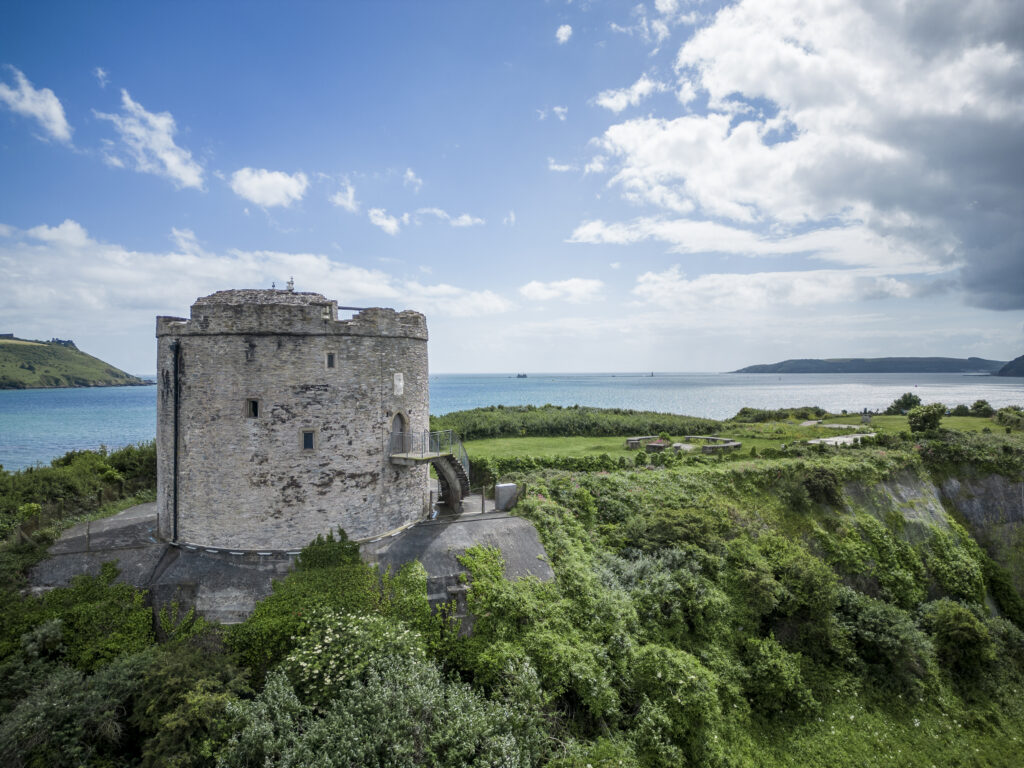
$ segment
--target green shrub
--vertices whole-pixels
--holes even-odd
[[[745,689],[754,709],[764,715],[775,716],[787,713],[794,714],[806,713],[816,708],[817,703],[810,690],[803,681],[800,667],[801,655],[788,652],[771,636],[765,638],[749,638],[742,649],[747,672]]]
[[[985,418],[989,418],[995,414],[995,410],[986,400],[980,399],[972,404],[970,408],[970,415],[976,417]]]
[[[977,682],[986,666],[996,658],[993,641],[985,624],[966,604],[945,598],[922,606],[921,612],[923,625],[933,636],[939,661],[945,669],[949,670],[952,676],[962,682],[971,683]]]
[[[357,549],[341,531],[336,541],[332,535],[319,538],[300,553],[296,570],[281,581],[275,582],[271,594],[259,603],[246,621],[231,628],[227,637],[228,644],[251,670],[257,680],[261,680],[270,668],[285,658],[295,646],[295,639],[318,609],[330,609],[341,613],[366,614],[378,612],[382,598],[379,576],[374,568],[362,562]]]
[[[337,690],[329,709],[317,718],[301,703],[281,671],[272,672],[263,692],[253,701],[234,704],[230,712],[244,725],[219,753],[218,764],[227,768],[247,768],[254,765],[273,765],[282,768],[304,768],[311,765],[372,766],[395,768],[417,765],[457,768],[468,765],[499,765],[522,768],[542,763],[549,747],[541,712],[525,710],[521,701],[487,700],[463,683],[444,680],[434,665],[421,658],[404,657],[399,664],[367,667],[361,679]]]
[[[908,412],[907,417],[910,430],[913,433],[919,433],[932,431],[938,429],[942,418],[945,413],[945,406],[940,403],[935,403],[925,406],[918,406],[913,408]]]
[[[963,529],[953,523],[954,529],[959,535],[943,530],[935,530],[929,542],[925,557],[925,564],[929,572],[941,590],[947,595],[955,599],[978,603],[982,603],[984,599],[985,577],[981,561],[981,552],[975,543],[972,548],[973,541]]]
[[[864,671],[880,689],[904,693],[926,682],[931,675],[934,662],[934,649],[931,641],[919,628],[909,613],[897,607],[845,587],[840,589],[838,612],[841,626],[848,634],[857,658]]]
[[[370,675],[379,674],[388,668],[404,666],[425,658],[424,641],[418,634],[401,625],[378,616],[355,616],[328,610],[316,610],[308,619],[294,648],[281,665],[302,701],[322,712],[326,711],[342,689],[366,680]]]
[[[1018,627],[1024,629],[1024,601],[1013,585],[1009,571],[991,558],[982,554],[982,567],[989,592],[992,596],[1003,615]]]
[[[894,401],[885,411],[885,415],[899,415],[908,412],[914,408],[921,405],[921,401],[920,397],[910,392],[906,392]]]
[[[153,643],[152,612],[144,603],[144,593],[127,584],[113,583],[119,572],[114,563],[103,563],[97,576],[80,575],[75,577],[67,588],[51,590],[43,596],[42,601],[45,616],[61,620],[66,660],[81,671],[91,671],[120,656],[128,655],[144,649]]]
[[[632,729],[638,731],[638,751],[658,764],[664,764],[664,757],[683,756],[683,764],[709,765],[721,760],[723,746],[719,740],[722,719],[716,692],[717,677],[686,651],[659,645],[646,645],[638,648],[631,664],[632,691],[639,705]],[[656,745],[665,741],[671,748],[666,756]]]

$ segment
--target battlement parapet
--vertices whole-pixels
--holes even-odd
[[[192,306],[190,318],[157,317],[156,336],[237,335],[253,336],[268,335],[335,336],[376,336],[427,340],[426,319],[421,313],[406,310],[401,312],[385,308],[365,308],[347,320],[338,320],[338,304],[320,294],[275,290],[244,289],[218,292],[198,299]]]

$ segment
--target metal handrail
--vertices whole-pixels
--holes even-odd
[[[470,463],[462,442],[457,434],[452,430],[444,430],[435,432],[425,431],[421,433],[413,432],[394,432],[390,434],[389,445],[389,455],[397,454],[415,456],[422,458],[438,455],[453,455],[463,467],[468,478],[470,470]]]

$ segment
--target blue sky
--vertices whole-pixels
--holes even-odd
[[[934,355],[1014,358],[1024,351],[1024,33],[1013,2],[899,3],[779,0],[725,4],[664,0],[642,3],[552,2],[157,3],[6,3],[0,36],[0,330],[31,338],[73,337],[83,349],[134,372],[154,369],[153,316],[186,314],[194,298],[223,288],[280,286],[293,275],[298,290],[319,291],[345,305],[410,307],[427,313],[434,372],[652,370],[715,371],[792,357]]]

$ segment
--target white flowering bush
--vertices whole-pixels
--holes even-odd
[[[344,614],[322,609],[309,618],[305,634],[295,639],[297,645],[281,665],[303,701],[321,710],[326,709],[341,689],[365,678],[368,674],[385,669],[399,667],[425,658],[424,643],[419,634],[380,616]]]

